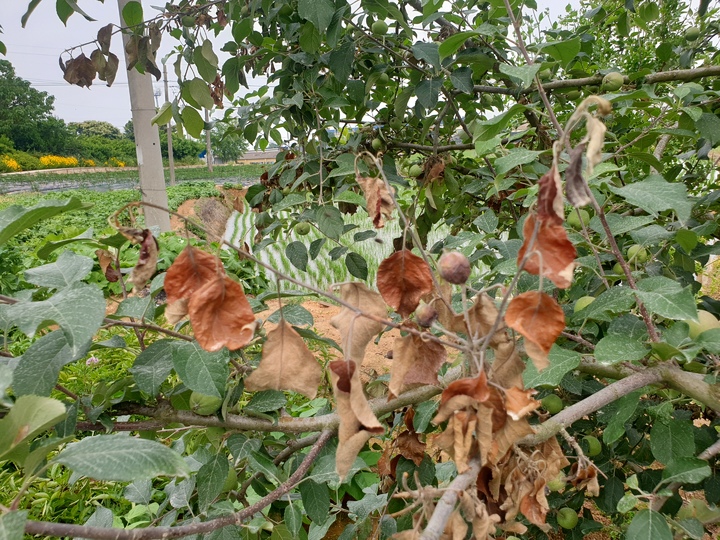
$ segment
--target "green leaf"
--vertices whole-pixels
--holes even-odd
[[[639,360],[645,357],[648,353],[649,349],[644,343],[630,339],[626,336],[618,335],[608,335],[599,340],[594,351],[596,361],[601,364],[610,365],[621,362],[630,362]]]
[[[25,523],[27,518],[27,510],[22,510],[18,511],[16,510],[0,515],[0,540],[23,540]]]
[[[173,367],[173,353],[174,341],[170,340],[160,340],[153,343],[138,355],[129,371],[133,376],[138,388],[143,392],[151,396],[157,395],[163,382],[165,382],[172,371]]]
[[[41,0],[31,0],[28,5],[28,7],[26,11],[21,18],[21,26],[24,28],[30,16],[35,9],[39,4]]]
[[[318,31],[312,23],[306,23],[302,28],[298,43],[299,43],[301,49],[309,54],[313,54],[317,53],[321,45],[322,39]]]
[[[355,51],[355,43],[351,40],[347,40],[330,52],[328,59],[328,64],[336,79],[344,86],[352,72],[352,68]]]
[[[131,27],[141,24],[143,21],[143,9],[141,3],[134,0],[127,3],[123,8],[122,13],[122,17],[124,21],[126,26]]]
[[[66,409],[63,403],[55,399],[39,396],[30,395],[19,397],[5,417],[0,420],[0,460],[11,459],[10,454],[27,451],[27,444],[35,437],[45,431],[64,418],[66,414]]]
[[[463,31],[451,35],[447,38],[439,45],[438,50],[440,61],[456,53],[467,40],[473,37],[480,35],[479,32],[473,31]]]
[[[681,229],[677,231],[675,239],[679,246],[689,255],[697,245],[698,241],[697,233],[693,231],[686,229]]]
[[[144,297],[129,297],[123,300],[119,305],[115,313],[108,317],[117,318],[129,317],[139,319],[144,319],[153,320],[155,313],[155,299],[149,295]]]
[[[488,209],[478,216],[473,222],[478,228],[487,233],[491,233],[495,232],[499,224],[499,220],[497,216],[492,209]]]
[[[622,514],[624,514],[634,509],[637,505],[639,501],[634,495],[630,493],[626,493],[620,500],[617,504],[617,511]]]
[[[550,42],[543,44],[539,47],[543,52],[550,55],[560,63],[561,67],[566,68],[571,62],[575,60],[580,50],[581,44],[580,38],[569,39],[571,40]]]
[[[214,456],[198,470],[197,476],[198,505],[201,512],[205,512],[210,505],[221,493],[229,472],[229,465],[227,456],[220,454]]]
[[[63,464],[78,474],[98,480],[120,481],[127,482],[159,476],[188,476],[189,470],[180,454],[157,442],[119,434],[91,436],[69,445],[51,461]]]
[[[43,201],[30,208],[25,208],[18,205],[9,206],[0,212],[0,245],[4,244],[11,238],[20,232],[31,227],[40,221],[54,216],[61,213],[78,209],[87,208],[79,199],[73,197],[65,201],[49,200]]]
[[[67,26],[67,21],[74,11],[67,2],[66,0],[56,0],[56,12],[59,19]]]
[[[298,13],[300,17],[311,22],[320,33],[324,33],[331,21],[335,10],[333,3],[329,0],[298,0]]]
[[[607,445],[611,444],[619,439],[626,432],[625,424],[632,416],[637,408],[642,391],[635,391],[614,401],[603,409],[603,418],[609,418],[607,426],[603,433],[603,442]]]
[[[13,375],[13,390],[16,395],[28,395],[49,396],[57,383],[60,372],[63,366],[85,355],[87,350],[78,351],[74,356],[63,332],[58,330],[46,334],[32,344],[19,359]]]
[[[442,79],[438,78],[422,81],[415,87],[415,92],[419,104],[426,109],[433,109],[437,104],[440,90],[442,86]]]
[[[697,308],[690,286],[682,289],[676,281],[660,276],[640,280],[637,284],[639,290],[636,293],[650,312],[675,320],[698,319]]]
[[[151,120],[151,125],[165,125],[169,123],[172,119],[172,102],[166,101],[159,109],[155,116]]]
[[[579,366],[582,358],[582,354],[553,345],[548,356],[550,365],[539,373],[532,362],[528,362],[523,375],[524,384],[526,388],[535,388],[544,385],[558,386],[563,378],[566,374]]]
[[[462,67],[454,70],[451,74],[450,78],[451,82],[456,89],[468,94],[472,94],[473,90],[472,69],[468,67]]]
[[[285,254],[293,265],[301,271],[306,271],[309,258],[307,249],[304,243],[299,241],[294,241],[286,245]]]
[[[203,350],[197,342],[173,342],[173,364],[177,374],[185,385],[192,390],[207,395],[222,398],[229,373],[228,363],[230,358],[227,349],[211,353]]]
[[[204,120],[203,119],[197,110],[189,106],[187,106],[182,110],[181,117],[183,125],[188,133],[189,134],[196,139],[200,137],[205,126]]]
[[[541,67],[540,64],[534,64],[522,66],[513,66],[508,64],[500,63],[499,68],[500,72],[506,75],[519,84],[521,89],[526,89],[530,87],[533,81],[535,76]]]
[[[300,492],[305,512],[314,523],[321,525],[327,520],[330,507],[330,495],[329,490],[326,484],[320,484],[310,480],[306,480],[300,484]]]
[[[90,341],[102,323],[105,313],[105,301],[101,291],[97,287],[80,283],[76,283],[61,290],[47,300],[36,302],[19,302],[8,309],[8,314],[21,331],[30,337],[34,335],[38,329],[51,322],[57,323],[64,333],[73,355],[77,355]]]
[[[281,315],[290,324],[294,326],[312,326],[314,323],[314,319],[311,313],[301,305],[297,304],[289,304],[277,310],[270,315],[267,320],[272,323],[276,324],[280,321]]]
[[[319,230],[331,239],[338,240],[342,234],[344,229],[344,223],[341,212],[336,207],[329,205],[325,205],[318,208],[316,212],[315,219]]]
[[[630,204],[638,207],[655,216],[665,210],[674,210],[681,222],[686,222],[690,217],[692,203],[688,198],[686,185],[679,183],[669,183],[661,175],[652,175],[642,181],[633,183],[622,187],[608,186],[613,192],[622,197]]]
[[[474,141],[483,141],[488,140],[494,137],[504,130],[512,118],[518,113],[527,109],[526,105],[516,104],[503,113],[488,120],[477,123],[474,133]]]
[[[262,446],[262,441],[258,439],[250,438],[243,434],[238,433],[230,436],[227,441],[227,445],[234,459],[236,464],[243,460],[247,459],[251,453],[259,450]]]
[[[516,149],[512,149],[509,154],[496,160],[494,166],[498,175],[504,174],[518,166],[534,162],[542,152],[537,151],[533,151],[522,148],[518,148]]]
[[[260,451],[250,452],[248,458],[248,462],[250,467],[253,471],[263,473],[268,480],[283,480],[283,475],[281,471],[265,453]]]
[[[695,449],[693,430],[690,420],[671,419],[668,423],[656,421],[650,431],[650,446],[653,456],[661,463],[666,465],[681,458],[689,457],[694,455]]]
[[[255,393],[249,402],[243,409],[245,411],[257,413],[264,413],[277,411],[286,405],[287,400],[283,392],[276,390],[266,390]]]
[[[701,521],[696,518],[689,518],[687,519],[683,519],[676,522],[676,525],[680,527],[686,534],[690,538],[694,540],[703,540],[705,531],[704,527]]]
[[[378,483],[373,486],[368,487],[363,490],[365,494],[361,500],[355,501],[349,501],[347,502],[349,512],[357,517],[357,522],[360,523],[364,521],[374,512],[384,508],[387,504],[388,493],[377,494]]]
[[[619,214],[609,213],[606,217],[607,222],[613,236],[619,236],[628,232],[638,229],[654,222],[654,218],[647,216],[623,216]],[[600,234],[604,237],[605,233],[604,229],[598,217],[594,216],[591,220],[589,225],[592,230]]]
[[[599,295],[594,302],[576,314],[577,318],[598,320],[610,322],[613,318],[611,315],[629,310],[635,304],[635,300],[630,289],[619,287],[613,287]]]
[[[296,501],[296,502],[289,504],[284,511],[284,522],[293,537],[297,537],[301,526],[302,525],[303,513],[300,507],[300,503]]]
[[[194,78],[186,83],[191,96],[197,103],[197,104],[206,109],[212,109],[214,105],[214,101],[210,94],[210,89],[207,83],[205,83],[201,78]]]
[[[417,433],[424,433],[427,429],[438,408],[438,402],[434,400],[428,400],[414,406],[415,412],[413,419],[413,427]]]
[[[652,510],[645,509],[637,513],[634,517],[627,530],[625,537],[626,540],[673,540],[673,536],[671,531],[664,516],[661,514]]]
[[[436,70],[440,69],[440,64],[439,45],[434,42],[418,42],[413,44],[411,49],[414,56],[419,60],[423,60]]]
[[[354,252],[348,252],[345,258],[345,263],[348,270],[351,275],[363,281],[367,279],[368,275],[368,266],[364,257]]]
[[[696,343],[704,349],[712,354],[720,354],[720,329],[714,328],[715,329],[710,329],[703,332],[695,339]]]
[[[716,114],[708,113],[703,113],[701,117],[695,122],[696,127],[702,137],[705,138],[714,147],[720,140],[720,121]]]
[[[696,484],[712,475],[712,471],[707,461],[693,457],[683,457],[669,462],[663,472],[661,485],[676,482],[683,484]]]

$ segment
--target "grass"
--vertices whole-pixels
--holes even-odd
[[[137,170],[120,169],[104,172],[49,172],[39,171],[35,173],[24,175],[0,175],[0,193],[7,190],[8,185],[26,184],[33,190],[44,184],[68,184],[84,186],[121,182],[137,183],[139,179]],[[182,167],[175,170],[176,182],[183,182],[203,180],[224,180],[228,179],[239,180],[256,181],[265,170],[264,165],[251,164],[247,165],[227,165],[215,166],[212,173],[208,171],[206,167]],[[169,183],[169,171],[165,168],[165,180]]]

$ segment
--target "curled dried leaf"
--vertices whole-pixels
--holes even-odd
[[[171,303],[168,303],[164,312],[166,320],[169,324],[174,325],[184,318],[188,313],[189,298],[183,298]]]
[[[96,252],[101,270],[109,282],[116,282],[120,279],[121,275],[120,271],[114,267],[115,258],[109,251],[102,249],[98,249]]]
[[[546,221],[553,224],[561,224],[564,220],[564,205],[562,195],[562,189],[560,176],[554,163],[553,163],[549,171],[542,176],[539,181],[539,189],[537,205],[537,219],[541,221]]]
[[[582,175],[582,158],[585,148],[585,144],[578,144],[570,153],[570,163],[565,171],[566,185],[566,196],[571,205],[577,208],[585,206],[591,202],[586,182]]]
[[[218,276],[225,274],[220,258],[188,245],[179,255],[167,271],[164,284],[168,303],[173,303],[184,298],[188,300],[193,293]]]
[[[412,460],[419,467],[425,456],[426,444],[420,440],[419,435],[413,431],[407,430],[399,434],[396,441],[399,454],[407,459]]]
[[[98,78],[104,81],[106,68],[107,63],[105,57],[100,49],[95,49],[91,54],[91,60],[97,72]]]
[[[70,84],[77,85],[81,87],[89,87],[91,86],[96,74],[96,70],[92,60],[81,53],[78,57],[71,59],[65,64],[64,75],[64,79]]]
[[[245,379],[245,386],[248,391],[275,390],[287,390],[297,392],[306,396],[310,399],[314,399],[317,394],[317,390],[322,381],[322,369],[313,355],[308,349],[303,338],[283,319],[278,326],[267,334],[267,340],[263,346],[262,357],[258,368]]]
[[[105,80],[108,87],[112,86],[116,76],[119,65],[119,59],[115,54],[111,52],[108,56],[105,69]]]
[[[537,392],[532,389],[528,390],[524,390],[514,386],[506,390],[505,397],[505,407],[508,415],[514,420],[518,420],[524,417],[536,409],[540,406],[540,402],[531,397]]]
[[[537,237],[531,248],[533,252],[525,263],[524,270],[532,274],[539,275],[542,271],[542,275],[550,279],[558,288],[567,288],[571,285],[575,264],[576,250],[568,238],[566,230],[562,225],[552,224],[546,221],[540,221]],[[535,214],[529,214],[523,226],[524,241],[518,254],[518,266],[523,259],[531,242],[536,222]]]
[[[421,298],[433,290],[433,282],[430,267],[422,258],[413,254],[408,250],[404,249],[393,254],[382,262],[378,268],[377,281],[378,290],[387,304],[400,314],[403,318],[407,318],[418,306]]]
[[[475,432],[477,421],[477,416],[474,412],[470,412],[466,410],[461,410],[454,413],[449,419],[446,429],[440,434],[433,438],[434,444],[449,454],[455,463],[459,474],[461,474],[468,469],[470,460],[478,454],[478,446],[475,439]]]
[[[602,150],[604,143],[605,133],[607,128],[603,122],[593,116],[589,116],[586,121],[587,134],[583,141],[587,143],[586,158],[587,156],[587,169],[588,175],[592,174],[594,166],[602,161]]]
[[[342,481],[352,466],[359,452],[372,435],[382,433],[384,429],[372,411],[363,391],[356,362],[339,360],[329,363],[330,374],[337,405],[337,410],[340,421],[338,436],[339,442],[336,454],[336,470]]]
[[[366,208],[375,228],[383,228],[386,220],[391,218],[394,210],[394,205],[392,196],[386,184],[382,178],[374,178],[357,176],[356,180],[362,189],[366,200]]]
[[[432,384],[438,384],[437,373],[440,368],[447,360],[447,352],[443,345],[434,341],[426,340],[417,335],[410,334],[395,339],[393,349],[393,359],[389,384],[389,389],[391,396],[397,396],[414,386]]]
[[[331,325],[338,329],[342,337],[342,345],[345,358],[353,360],[359,364],[362,364],[367,346],[374,337],[383,330],[384,324],[360,315],[355,311],[344,306],[330,321]],[[340,286],[340,294],[342,299],[362,312],[373,316],[385,318],[387,314],[387,308],[381,296],[376,292],[371,290],[362,283],[346,283]]]
[[[115,26],[111,23],[99,29],[97,36],[97,41],[101,51],[104,55],[108,55],[110,52],[110,48],[113,26]]]
[[[148,229],[143,229],[143,239],[140,245],[141,247],[138,261],[132,271],[129,282],[133,284],[135,290],[139,290],[145,287],[145,284],[149,281],[156,270],[158,257],[158,244],[156,239]]]
[[[253,337],[256,325],[254,314],[245,296],[241,285],[226,276],[219,275],[194,292],[190,297],[188,307],[189,317],[197,340],[201,347],[207,351],[214,352],[226,347],[231,350],[236,350],[248,344]]]
[[[550,365],[547,356],[552,346],[565,327],[565,316],[562,309],[553,298],[545,293],[536,291],[529,291],[519,295],[512,299],[505,314],[505,320],[509,327],[521,334],[526,339],[526,351],[539,371]]]

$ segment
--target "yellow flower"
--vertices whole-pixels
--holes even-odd
[[[22,169],[18,162],[14,159],[6,155],[2,155],[4,156],[0,156],[0,172],[17,172],[22,170]]]
[[[40,157],[40,162],[43,167],[48,168],[65,168],[78,167],[79,163],[78,159],[74,157],[67,157],[50,155]]]

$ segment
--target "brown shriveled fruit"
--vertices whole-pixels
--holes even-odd
[[[448,282],[454,284],[464,284],[469,277],[471,271],[470,262],[462,253],[456,252],[446,252],[440,258],[438,264],[441,277]]]
[[[421,302],[415,312],[416,322],[422,327],[427,328],[431,327],[434,322],[438,319],[439,315],[436,309],[432,305]]]

